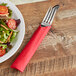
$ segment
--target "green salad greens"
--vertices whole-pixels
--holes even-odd
[[[1,6],[7,6],[7,3],[3,3],[1,4],[0,5]]]
[[[6,43],[6,41],[9,36],[11,31],[13,32],[13,33],[9,41],[9,42],[13,42],[12,41],[16,36],[18,32],[13,30],[9,28],[8,27],[3,20],[0,20],[0,26],[2,24],[3,25],[7,28],[9,29],[7,30],[1,26],[0,27],[0,40],[2,43]],[[7,46],[3,44],[0,44],[0,48],[2,45],[3,49],[7,48]]]
[[[10,43],[14,40],[17,35],[18,31],[16,30],[18,25],[20,24],[20,19],[14,20],[16,19],[12,19],[12,10],[8,7],[6,3],[2,3],[1,5],[0,3],[0,56],[2,56],[7,52],[4,52],[8,50],[6,49],[10,46],[8,45],[12,45]],[[7,18],[6,19],[6,17],[7,17]]]

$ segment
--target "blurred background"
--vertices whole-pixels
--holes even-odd
[[[9,0],[12,2],[17,5],[27,3],[37,2],[42,1],[46,1],[44,0]]]

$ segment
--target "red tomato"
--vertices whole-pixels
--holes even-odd
[[[5,48],[3,51],[1,47],[0,46],[0,56],[3,56],[6,52]]]
[[[9,28],[14,30],[15,28],[16,30],[16,21],[14,19],[10,19],[10,21],[9,19],[7,24]]]
[[[8,12],[8,8],[5,6],[0,6],[0,14],[7,14]]]

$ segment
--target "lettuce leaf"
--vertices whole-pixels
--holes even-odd
[[[10,39],[10,42],[12,42],[15,38],[16,37],[18,32],[13,31],[13,33]]]
[[[2,47],[2,49],[6,49],[7,47],[7,45],[5,44],[0,44],[0,47]]]
[[[6,6],[7,4],[8,3],[4,3],[0,4],[2,6]]]
[[[9,15],[8,15],[10,19],[12,16],[12,10],[8,8],[8,11]]]

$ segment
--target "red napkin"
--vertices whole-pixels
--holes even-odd
[[[28,43],[20,54],[16,59],[12,65],[11,64],[11,68],[14,68],[22,72],[23,72],[30,59],[31,59],[38,47],[45,36],[51,27],[52,26],[41,27],[41,25],[40,25],[33,35],[29,42]]]

